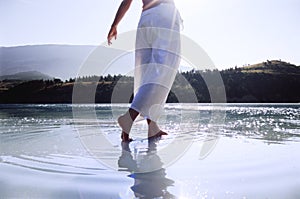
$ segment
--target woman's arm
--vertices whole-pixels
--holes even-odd
[[[132,2],[132,0],[123,0],[119,7],[112,25],[111,24],[111,28],[107,37],[108,43],[108,45],[110,45],[112,44],[111,40],[114,38],[117,39],[117,27],[119,23],[122,19],[129,8]]]

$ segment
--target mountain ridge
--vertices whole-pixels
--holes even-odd
[[[34,80],[50,80],[55,78],[48,75],[47,75],[38,71],[26,71],[24,72],[20,72],[13,74],[10,75],[6,75],[0,76],[0,79],[1,81],[6,80],[21,80],[25,81]]]
[[[6,47],[0,47],[0,75],[11,75],[19,72],[34,71],[38,71],[45,74],[65,80],[76,76],[80,68],[84,62],[95,49],[101,50],[99,61],[101,65],[101,57],[111,53],[119,52],[115,49],[101,46],[87,45],[54,44],[39,44],[37,45],[29,45]],[[290,63],[279,60],[273,60],[271,61],[267,60],[267,61],[243,67],[242,72],[264,72],[269,73],[274,72],[274,69],[266,68],[270,64],[274,66],[276,65],[289,66]],[[112,72],[115,74],[133,70],[134,63],[132,63],[133,57],[122,60],[120,59],[118,64],[123,67],[118,67]],[[101,74],[86,74],[89,75],[103,75]],[[280,67],[275,70],[279,72]]]
[[[62,79],[66,79],[72,76],[75,76],[79,69],[82,63],[97,46],[79,45],[65,45],[47,44],[45,45],[30,45],[10,47],[0,47],[0,53],[1,57],[0,64],[0,75],[11,75],[19,72],[34,71],[38,71],[42,73],[47,74],[53,77],[57,77]]]

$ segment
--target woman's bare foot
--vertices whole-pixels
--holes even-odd
[[[160,140],[160,138],[164,135],[169,135],[167,133],[163,131],[159,131],[158,133],[150,137],[148,137],[149,142],[150,141],[159,139],[158,140]]]
[[[159,129],[158,125],[156,124],[157,123],[152,121],[148,123],[148,139],[157,138],[161,138],[162,135],[168,135],[167,133]]]
[[[121,138],[123,142],[129,142],[133,140],[130,138],[129,137],[129,133],[131,129],[133,122],[129,114],[127,114],[120,116],[118,119],[118,123],[122,130]]]

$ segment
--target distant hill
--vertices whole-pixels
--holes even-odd
[[[45,74],[65,80],[71,77],[76,77],[79,70],[81,66],[91,53],[96,49],[99,54],[97,58],[97,67],[105,66],[101,65],[101,60],[109,55],[120,54],[120,50],[115,49],[111,47],[105,47],[101,46],[99,47],[95,46],[83,45],[34,45],[30,46],[4,47],[0,47],[0,76],[9,75],[21,72],[32,71],[38,71]],[[127,59],[121,63],[122,67],[116,67],[119,71],[127,67],[124,63],[128,63]],[[92,75],[103,75],[101,74],[89,74]]]
[[[225,87],[226,91],[227,99],[230,102],[269,102],[280,103],[287,102],[300,103],[300,67],[280,60],[271,60],[273,61],[266,60],[268,61],[256,64],[234,69],[233,68],[222,71],[221,72]]]
[[[268,61],[252,65],[242,67],[241,70],[242,72],[249,73],[260,73],[279,74],[299,74],[300,70],[300,66],[296,66],[296,65],[279,60],[270,60],[272,61],[266,60]]]
[[[15,74],[9,75],[0,76],[0,80],[21,80],[25,81],[34,80],[50,80],[54,78],[50,76],[37,71],[28,71],[26,72],[20,72]]]

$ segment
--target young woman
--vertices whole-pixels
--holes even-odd
[[[134,99],[128,111],[123,115],[118,118],[118,122],[122,130],[121,140],[125,142],[132,141],[129,137],[130,130],[135,119],[140,115],[144,117],[148,123],[148,138],[159,137],[167,134],[158,127],[157,122],[162,109],[175,78],[178,68],[180,60],[180,24],[181,20],[180,15],[175,6],[173,0],[143,0],[143,8],[137,31],[136,41],[135,60],[134,89]],[[132,3],[132,0],[123,0],[117,12],[107,38],[109,46],[112,44],[112,39],[117,37],[117,27]]]

